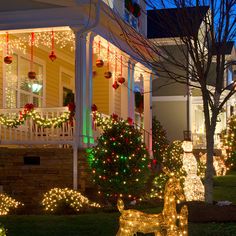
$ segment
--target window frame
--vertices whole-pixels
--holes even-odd
[[[40,98],[42,99],[42,103],[40,107],[45,107],[46,101],[46,62],[38,57],[34,56],[34,63],[39,64],[37,65],[42,66],[42,74],[43,78],[42,80],[43,84],[42,91],[42,96],[35,94],[32,92],[25,91],[20,88],[20,70],[22,63],[23,60],[26,60],[30,62],[30,55],[28,54],[23,54],[23,53],[16,50],[13,54],[17,56],[17,62],[18,60],[17,69],[17,89],[14,90],[17,92],[16,99],[16,108],[22,108],[20,105],[20,95],[22,94],[31,96],[30,97],[30,103],[33,103],[33,97]],[[3,74],[3,100],[2,107],[5,109],[11,109],[6,107],[6,66],[7,66],[4,62],[4,60],[2,60]],[[4,52],[2,52],[2,57],[3,59],[5,55]]]

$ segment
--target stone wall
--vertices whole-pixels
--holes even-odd
[[[56,187],[65,188],[63,187],[73,188],[73,165],[72,167],[73,159],[73,150],[69,148],[4,148],[0,148],[0,185],[3,191],[16,199],[23,202],[27,208],[31,208],[32,210],[39,207],[44,193],[50,189]],[[90,175],[87,162],[84,151],[80,151],[78,157],[78,188],[83,192],[91,186]],[[29,156],[31,160],[40,159],[40,163],[28,164],[23,160]]]

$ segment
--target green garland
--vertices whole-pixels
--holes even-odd
[[[63,112],[59,117],[53,118],[47,118],[41,117],[41,115],[37,112],[35,110],[34,106],[31,104],[26,104],[26,105],[23,110],[19,113],[17,117],[13,118],[8,117],[2,114],[0,114],[0,124],[5,126],[9,128],[16,128],[24,124],[27,119],[30,118],[32,119],[34,123],[43,128],[60,127],[62,126],[62,124],[72,120],[74,113],[74,111],[68,110],[70,111]]]

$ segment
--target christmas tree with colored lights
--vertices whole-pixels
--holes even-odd
[[[225,163],[228,169],[231,169],[236,170],[236,116],[232,116],[229,121],[227,125],[227,130],[225,130],[222,132],[223,140],[223,145],[226,150],[227,156],[227,160],[226,158]]]
[[[169,142],[167,138],[166,132],[162,125],[161,124],[156,118],[157,117],[153,117],[152,124],[152,141],[153,159],[154,157],[153,164],[155,165],[159,165],[161,164],[163,160],[163,156],[168,146]]]
[[[118,116],[113,114],[111,117],[103,117],[96,112],[95,111],[93,116],[97,127],[102,128],[103,132],[97,141],[97,145],[93,148],[88,150],[89,162],[93,176],[93,181],[98,185],[101,192],[106,197],[115,199],[118,197],[128,197],[133,198],[138,196],[144,189],[149,176],[149,154],[142,139],[142,136],[139,130],[134,127],[132,119],[122,120]]]

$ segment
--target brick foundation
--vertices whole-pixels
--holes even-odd
[[[43,194],[50,189],[56,187],[65,188],[63,187],[73,188],[73,150],[69,148],[66,149],[62,148],[0,148],[0,185],[3,191],[12,197],[24,203],[27,208],[32,208],[32,213],[34,208],[38,208],[42,199]],[[83,192],[91,186],[90,175],[86,158],[85,157],[85,151],[80,150],[78,156],[78,187],[81,192]],[[24,157],[33,157],[30,159],[40,159],[40,164],[30,164],[24,163]]]

